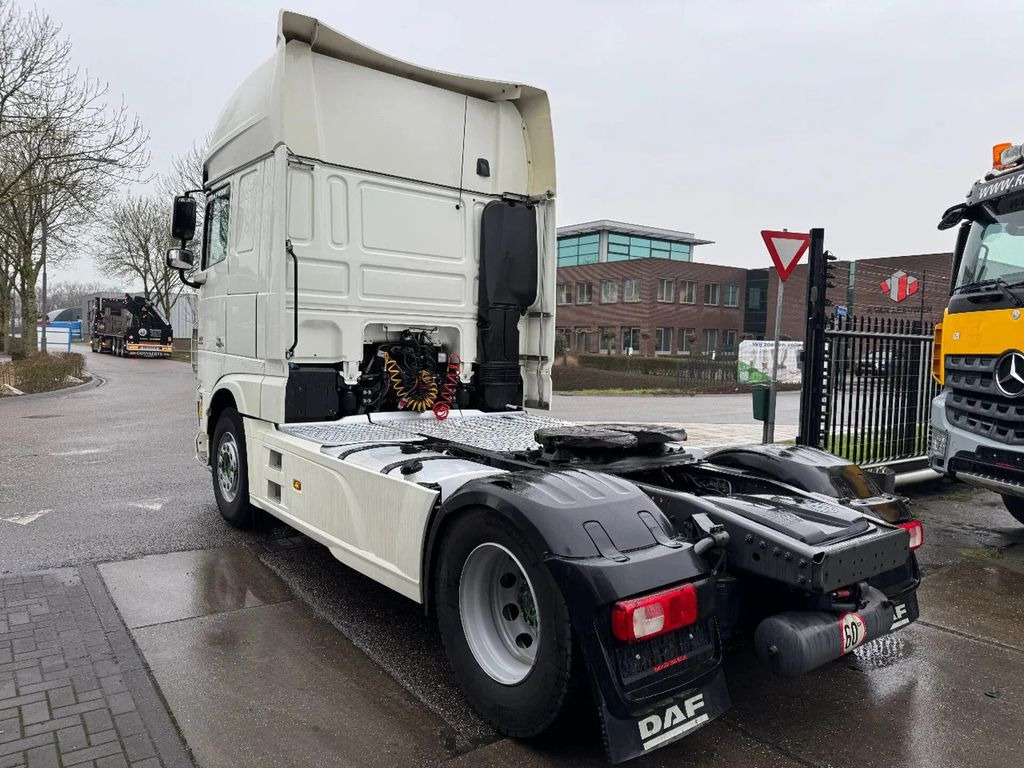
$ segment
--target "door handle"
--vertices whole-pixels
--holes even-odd
[[[222,337],[217,337],[215,344],[216,348],[220,348],[224,347],[224,342]]]

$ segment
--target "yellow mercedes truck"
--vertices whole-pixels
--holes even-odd
[[[1024,524],[1024,312],[1024,144],[1005,144],[993,147],[993,168],[972,187],[965,201],[946,210],[938,229],[960,228],[954,254],[950,299],[941,324],[936,327],[932,371],[942,390],[932,403],[929,463],[937,471],[1000,494],[1012,517]]]

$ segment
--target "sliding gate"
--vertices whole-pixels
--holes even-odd
[[[937,386],[930,374],[934,325],[916,320],[868,317],[831,319],[824,328],[825,350],[823,360],[819,447],[862,465],[888,464],[924,458],[928,446],[930,402],[937,393]]]

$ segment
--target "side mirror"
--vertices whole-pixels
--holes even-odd
[[[188,249],[180,248],[170,248],[166,254],[166,263],[169,268],[181,270],[190,270],[194,264],[194,255]]]
[[[174,198],[171,231],[172,239],[186,243],[194,238],[196,225],[196,201],[188,195],[180,195]]]
[[[967,205],[962,203],[953,206],[945,211],[938,225],[938,230],[947,230],[957,225],[965,216],[967,209]]]

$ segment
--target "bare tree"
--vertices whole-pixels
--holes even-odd
[[[203,186],[203,158],[209,143],[208,138],[194,144],[184,153],[173,158],[170,171],[157,180],[155,195],[125,195],[109,205],[96,241],[100,251],[95,256],[96,264],[103,274],[133,283],[141,283],[147,299],[161,310],[166,319],[180,296],[192,290],[180,281],[177,271],[167,268],[165,261],[166,250],[179,244],[170,239],[170,211],[173,197],[188,191],[201,190]],[[202,213],[205,196],[200,192],[194,192],[199,210],[196,233],[202,232]]]
[[[50,303],[54,309],[65,308],[80,308],[90,297],[100,293],[110,293],[123,294],[124,290],[101,282],[63,281],[50,287]]]
[[[166,250],[173,245],[170,236],[167,211],[169,204],[154,196],[129,195],[112,202],[96,240],[100,252],[96,254],[97,266],[103,274],[133,283],[141,282],[144,295],[168,318],[182,288],[177,271],[167,267],[165,261]]]
[[[98,213],[99,206],[121,185],[139,179],[149,161],[145,148],[148,137],[138,119],[122,104],[112,103],[107,85],[72,68],[69,43],[60,36],[60,28],[39,10],[25,15],[4,0],[0,0],[0,15],[7,37],[0,40],[0,100],[7,93],[0,135],[0,227],[8,232],[9,278],[13,276],[20,302],[23,332],[34,327],[37,314],[36,285],[43,264],[68,256]],[[36,351],[35,333],[22,332],[22,348],[27,354]],[[31,68],[17,63],[27,57],[36,63]]]

